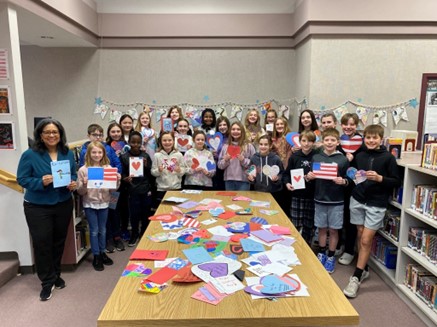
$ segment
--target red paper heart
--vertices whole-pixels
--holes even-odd
[[[235,216],[236,215],[235,212],[230,211],[226,211],[218,215],[219,218],[226,220],[231,218]]]
[[[192,163],[191,167],[192,169],[196,169],[200,164],[198,160],[196,158],[192,158]]]
[[[138,170],[140,167],[141,163],[139,162],[132,162],[132,167],[136,170]]]
[[[154,221],[172,222],[177,220],[178,218],[177,216],[169,214],[162,214],[160,215],[151,216],[147,219]]]
[[[180,146],[184,147],[188,144],[189,140],[187,139],[178,138],[178,140],[177,141]]]
[[[303,176],[293,176],[294,180],[297,182],[299,182],[302,177]]]
[[[241,239],[247,238],[249,236],[246,234],[235,234],[233,235],[232,235],[230,239],[232,242],[239,243]]]
[[[229,145],[227,151],[227,153],[232,157],[230,158],[235,158],[240,154],[241,150],[239,146],[231,145]]]
[[[358,150],[361,146],[363,142],[362,136],[358,135],[354,135],[354,136],[350,138],[346,135],[342,135],[340,139],[340,143],[342,148],[344,152],[349,153],[353,153]]]

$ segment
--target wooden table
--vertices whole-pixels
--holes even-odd
[[[262,216],[272,223],[291,227],[293,235],[298,241],[293,245],[302,265],[294,267],[291,273],[297,273],[302,282],[308,287],[310,297],[283,298],[273,302],[265,299],[252,300],[249,294],[239,291],[227,297],[216,306],[195,300],[190,297],[202,284],[197,283],[185,285],[169,283],[168,287],[159,294],[138,293],[140,279],[133,277],[121,277],[101,313],[98,319],[98,326],[206,326],[210,327],[221,326],[251,326],[292,326],[359,325],[359,315],[304,241],[270,194],[258,192],[239,192],[238,194],[250,197],[255,200],[271,201],[270,209],[279,210],[280,214],[269,217],[258,213],[260,208],[251,207],[255,216]],[[169,249],[169,257],[185,257],[181,250],[190,246],[182,245],[174,241],[155,243],[143,237],[138,245],[138,249]],[[167,192],[166,197],[175,196],[187,198],[197,201],[207,198],[221,199],[223,205],[232,204],[232,197],[215,195],[215,191],[193,195],[176,192]],[[144,236],[162,232],[159,222],[151,222]],[[171,205],[161,204],[157,213],[167,213],[171,211]],[[253,216],[237,216],[227,221],[247,221]],[[239,201],[234,203],[247,209],[249,203]],[[198,220],[203,220],[211,216],[206,211]],[[148,267],[153,267],[153,262],[141,261]],[[220,218],[217,223],[206,228],[225,223]],[[246,271],[246,276],[255,276],[251,273]],[[243,262],[242,269],[247,266]]]

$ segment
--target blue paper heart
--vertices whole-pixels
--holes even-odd
[[[298,138],[299,138],[299,133],[295,132],[291,132],[286,134],[286,140],[292,147],[296,146],[300,146]]]
[[[260,283],[264,286],[261,290],[262,293],[267,294],[277,294],[287,292],[293,290],[292,286],[283,281],[278,277],[273,275],[267,275],[269,276],[262,277],[260,281]]]
[[[218,132],[217,132],[213,135],[207,135],[207,139],[206,142],[209,148],[213,150],[217,150],[222,146],[223,142],[223,137],[222,133]]]
[[[357,169],[354,167],[349,167],[346,174],[351,180],[355,180],[356,178]]]
[[[224,212],[224,209],[222,208],[213,208],[215,209],[210,209],[209,212],[212,216],[216,217],[220,215],[220,214]]]
[[[216,164],[214,162],[208,161],[206,165],[207,170],[210,171],[216,170]]]

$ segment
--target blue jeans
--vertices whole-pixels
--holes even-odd
[[[237,181],[225,181],[225,187],[227,191],[248,191],[250,190],[250,186],[249,182]]]
[[[108,214],[108,208],[104,209],[100,209],[84,208],[85,213],[89,224],[90,232],[90,238],[91,248],[93,255],[98,255],[105,251],[106,243],[106,226]]]

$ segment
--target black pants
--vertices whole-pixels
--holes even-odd
[[[42,283],[42,287],[53,285],[61,273],[61,261],[63,253],[69,225],[72,218],[73,202],[71,198],[69,200],[52,205],[38,205],[27,202],[24,202],[24,210],[27,222],[32,239],[37,274]]]

